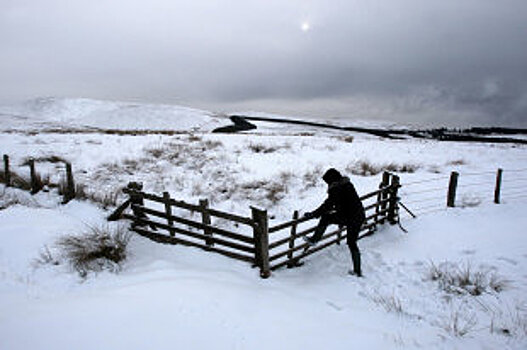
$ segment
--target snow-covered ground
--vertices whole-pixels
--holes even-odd
[[[527,245],[524,189],[527,158],[525,146],[449,143],[426,140],[387,140],[365,135],[261,123],[256,130],[238,135],[210,134],[212,128],[230,123],[227,119],[206,112],[170,106],[134,105],[98,101],[46,99],[1,109],[0,152],[10,155],[13,171],[28,177],[28,167],[22,165],[27,157],[37,158],[37,170],[57,183],[63,175],[63,165],[44,161],[54,155],[72,162],[76,181],[89,195],[102,201],[106,193],[119,195],[118,202],[125,199],[119,191],[128,181],[142,181],[147,192],[169,191],[173,197],[191,202],[207,197],[213,207],[248,216],[250,205],[267,208],[273,224],[290,219],[293,210],[312,211],[324,198],[326,189],[320,177],[326,168],[335,167],[350,176],[361,194],[376,189],[380,180],[379,168],[391,167],[401,175],[403,203],[419,215],[415,220],[403,215],[402,225],[409,231],[406,235],[396,226],[383,226],[375,235],[360,241],[365,279],[356,279],[347,274],[351,260],[345,246],[335,246],[309,257],[301,268],[276,270],[268,280],[259,279],[258,271],[245,264],[189,247],[160,245],[135,235],[129,246],[130,254],[120,273],[102,272],[83,279],[63,265],[36,266],[34,262],[44,247],[54,248],[54,242],[62,235],[86,231],[89,227],[107,225],[105,218],[109,212],[88,201],[73,201],[64,206],[54,191],[33,196],[19,190],[0,188],[0,229],[0,349],[164,349],[183,348],[258,349],[273,348],[304,349],[318,348],[345,349],[361,345],[374,349],[409,348],[464,349],[527,348]],[[461,270],[488,283],[482,294],[475,297],[462,288],[442,283],[437,272]],[[444,209],[449,175],[454,170],[460,173],[457,208]],[[110,135],[92,129],[177,130],[176,135]],[[504,171],[501,205],[493,204],[495,171],[500,166]],[[56,129],[77,130],[60,134]]]

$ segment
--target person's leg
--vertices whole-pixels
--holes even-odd
[[[334,214],[323,214],[321,217],[319,222],[312,237],[311,236],[310,241],[314,242],[318,242],[321,238],[323,234],[326,230],[329,225],[332,224],[336,223]]]
[[[356,225],[349,225],[347,228],[347,243],[349,248],[353,266],[353,274],[357,276],[362,276],[361,263],[361,256],[360,251],[357,244],[358,235],[360,231],[361,225],[354,224]]]

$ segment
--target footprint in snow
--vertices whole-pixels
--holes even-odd
[[[498,257],[498,260],[503,261],[515,266],[519,264],[518,263],[516,260],[510,258],[504,257]]]
[[[338,311],[342,311],[343,309],[344,308],[330,301],[326,301],[326,304],[332,308]]]

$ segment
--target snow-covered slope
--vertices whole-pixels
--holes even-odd
[[[105,101],[86,99],[40,98],[16,105],[0,107],[0,116],[2,120],[2,129],[29,127],[91,128],[106,129],[135,130],[171,130],[178,131],[201,130],[211,130],[219,125],[219,120],[211,116],[209,112],[178,106]]]

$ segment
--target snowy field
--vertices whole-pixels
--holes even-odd
[[[63,164],[48,161],[56,157],[72,162],[76,182],[91,200],[76,200],[62,206],[55,190],[34,195],[0,185],[0,349],[205,349],[348,349],[362,346],[373,349],[411,348],[438,349],[527,349],[527,243],[524,189],[527,185],[527,154],[525,146],[466,143],[444,143],[428,140],[388,140],[366,135],[256,122],[258,129],[238,135],[210,134],[213,128],[229,124],[228,118],[202,111],[178,107],[81,100],[42,99],[19,106],[0,107],[0,152],[9,155],[13,172],[28,177],[27,157],[37,158],[37,171],[52,182],[60,182],[64,174]],[[123,222],[108,224],[105,219],[113,207],[126,199],[120,190],[130,181],[142,181],[147,192],[169,191],[172,197],[194,203],[203,198],[209,199],[212,207],[249,217],[251,205],[269,210],[271,225],[289,220],[294,210],[311,211],[325,198],[326,188],[320,177],[328,167],[335,167],[350,177],[361,195],[377,189],[383,169],[392,170],[402,178],[401,201],[419,216],[413,219],[401,211],[404,232],[397,226],[383,226],[376,234],[360,241],[365,279],[349,277],[350,257],[345,245],[331,247],[307,258],[302,268],[277,270],[265,281],[250,265],[192,248],[160,245],[136,235],[132,236],[128,257],[119,273],[104,271],[81,278],[67,264],[34,264],[46,247],[56,255],[56,240],[66,234],[79,234],[92,227],[127,225]],[[456,208],[445,208],[447,186],[451,170],[460,174]],[[496,169],[504,169],[501,205],[493,204]],[[480,293],[469,283],[459,285],[446,277],[459,273],[479,283]],[[174,130],[172,134],[154,134],[145,130]]]

